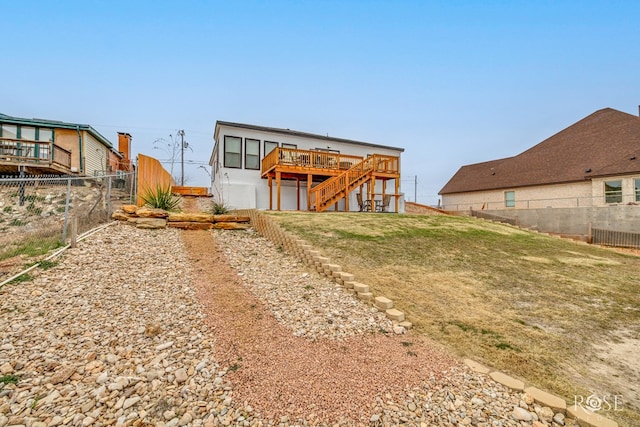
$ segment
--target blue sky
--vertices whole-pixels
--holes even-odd
[[[637,115],[640,102],[640,2],[634,1],[118,1],[7,1],[0,2],[2,48],[0,112],[13,116],[43,118],[90,124],[115,144],[118,130],[133,134],[133,151],[165,159],[169,156],[153,148],[153,142],[183,128],[193,151],[187,151],[185,176],[191,185],[208,185],[208,175],[199,165],[208,166],[216,119],[292,129],[405,148],[402,186],[409,199],[414,201],[414,176],[418,203],[437,204],[437,193],[461,165],[516,155],[600,108],[609,107]]]

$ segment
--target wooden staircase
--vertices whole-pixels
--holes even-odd
[[[308,195],[310,203],[311,210],[321,212],[326,210],[340,200],[347,197],[351,192],[374,178],[377,173],[384,175],[396,175],[398,172],[398,158],[394,157],[375,154],[366,158],[345,171],[339,175],[328,179],[314,187],[310,190]]]

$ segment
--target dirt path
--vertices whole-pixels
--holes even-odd
[[[292,331],[279,324],[265,305],[249,292],[217,247],[212,235],[204,231],[187,231],[181,234],[193,267],[194,282],[216,340],[215,356],[220,364],[231,368],[227,375],[233,384],[234,399],[248,402],[265,417],[275,419],[283,415],[306,419],[312,414],[326,421],[348,418],[365,421],[375,405],[376,397],[388,392],[400,392],[407,388],[420,387],[431,379],[434,386],[447,370],[458,364],[423,338],[414,335],[388,336],[377,333],[344,341],[322,340],[315,342],[293,336]],[[412,341],[411,352],[407,352],[406,341]]]

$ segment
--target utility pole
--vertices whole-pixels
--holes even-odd
[[[414,180],[414,203],[417,203],[417,175],[415,175]]]
[[[184,134],[185,134],[184,130],[180,130],[179,132],[178,130],[178,135],[180,135],[181,139],[181,186],[184,186],[184,150],[185,146],[184,139]]]

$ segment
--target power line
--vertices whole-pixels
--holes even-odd
[[[209,165],[209,163],[208,162],[192,160],[185,159],[185,163],[187,164],[194,165]],[[161,163],[170,163],[176,160],[168,159],[156,159]]]
[[[97,124],[93,124],[92,127],[99,127],[117,129],[123,130],[124,129],[129,130],[150,131],[154,131],[165,132],[167,131],[171,132],[177,130],[174,128],[167,128],[145,127],[135,126],[119,125]],[[201,135],[205,135],[208,137],[212,137],[213,133],[212,131],[208,131],[188,129],[184,129],[185,132],[189,132],[191,134]]]

